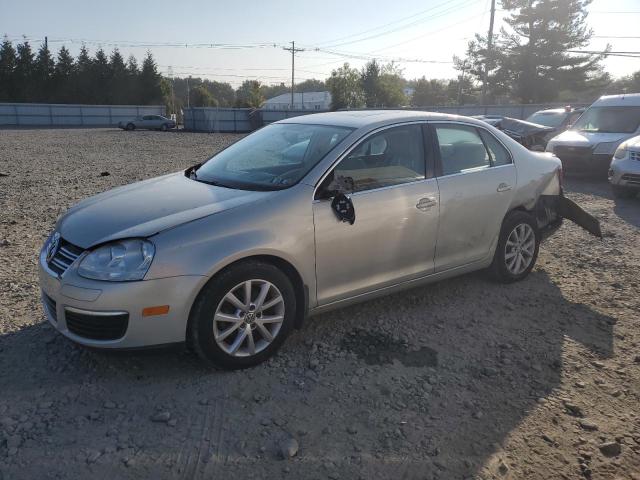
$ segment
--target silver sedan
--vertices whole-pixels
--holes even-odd
[[[501,283],[523,280],[534,267],[541,239],[560,225],[563,217],[572,219],[598,236],[599,222],[561,195],[561,162],[551,154],[531,152],[486,123],[465,117],[404,111],[361,111],[318,114],[288,119],[263,128],[213,156],[210,160],[182,171],[111,190],[80,202],[61,217],[42,249],[39,262],[42,297],[48,319],[57,330],[74,341],[91,347],[126,348],[186,342],[207,362],[233,369],[254,365],[274,354],[294,327],[299,327],[307,316],[403,289],[484,268]]]
[[[612,188],[614,196],[622,198],[634,198],[640,191],[640,135],[627,140],[620,145],[613,156],[608,174],[608,178]]]
[[[118,123],[118,127],[124,130],[146,129],[151,130],[159,130],[166,131],[176,127],[176,122],[173,120],[160,115],[145,115],[143,116],[139,116],[126,121],[121,121]]]

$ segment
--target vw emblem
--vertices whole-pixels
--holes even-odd
[[[52,237],[47,247],[46,252],[46,260],[48,264],[55,255],[58,249],[60,241],[60,235],[57,231]]]

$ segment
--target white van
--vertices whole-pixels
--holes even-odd
[[[594,173],[606,176],[613,155],[619,145],[627,139],[636,136],[640,131],[640,94],[627,94],[623,95],[602,96],[583,113],[572,127],[550,140],[545,151],[553,153],[561,159],[564,171],[570,173]]]

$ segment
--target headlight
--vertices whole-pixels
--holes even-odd
[[[127,239],[106,244],[89,253],[81,262],[78,269],[78,274],[89,279],[112,281],[128,281],[141,280],[146,273],[154,257],[155,247],[150,241],[138,239]]]
[[[625,157],[627,153],[627,147],[625,143],[622,143],[616,150],[614,154],[614,158],[617,159],[621,159]]]
[[[595,155],[596,154],[604,154],[613,155],[618,145],[617,142],[607,142],[605,143],[601,143],[596,146],[594,150]]]

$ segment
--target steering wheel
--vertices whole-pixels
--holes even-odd
[[[283,185],[289,184],[289,180],[293,177],[295,178],[296,174],[303,169],[299,167],[297,168],[291,169],[284,172],[279,175],[274,176],[271,180],[271,183]]]

